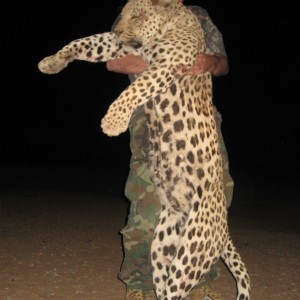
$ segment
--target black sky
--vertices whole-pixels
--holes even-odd
[[[77,38],[110,30],[110,26],[120,10],[123,1],[35,1],[29,2],[12,0],[4,2],[2,9],[6,16],[2,29],[4,33],[1,46],[3,52],[2,59],[1,143],[0,164],[9,165],[51,164],[96,165],[128,165],[129,157],[129,137],[127,133],[115,138],[108,138],[99,130],[99,122],[104,115],[110,102],[128,85],[127,76],[107,72],[104,64],[94,64],[75,62],[59,74],[50,76],[40,73],[37,68],[37,62],[44,57],[54,53],[67,43]],[[296,30],[297,14],[291,3],[275,1],[269,4],[261,1],[236,2],[226,1],[186,1],[186,4],[200,5],[208,10],[211,17],[222,32],[230,63],[230,73],[225,77],[214,79],[215,103],[223,116],[223,132],[231,163],[234,167],[279,174],[287,170],[299,176],[297,168],[299,151],[298,116],[299,112],[298,73],[299,64],[298,51],[299,34]]]

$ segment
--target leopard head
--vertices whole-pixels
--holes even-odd
[[[158,31],[163,24],[164,19],[161,15],[156,8],[158,4],[154,5],[151,0],[128,0],[121,13],[120,19],[114,30],[114,32],[118,35],[121,42],[132,46],[137,48],[138,47],[148,43],[151,39]]]

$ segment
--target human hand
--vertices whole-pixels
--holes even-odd
[[[112,60],[107,61],[106,66],[109,71],[111,71],[124,74],[132,75],[136,75],[140,74],[148,68],[149,66],[148,62],[143,59],[142,57],[130,54],[124,57]]]
[[[228,72],[228,61],[226,57],[221,55],[213,54],[208,54],[202,53],[197,56],[195,63],[190,69],[186,70],[185,75],[195,75],[202,74],[208,72],[210,72],[213,76],[217,76],[226,75]]]

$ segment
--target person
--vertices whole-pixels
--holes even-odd
[[[123,240],[124,258],[119,275],[119,279],[125,283],[127,288],[126,293],[125,300],[152,300],[156,299],[154,291],[150,253],[151,242],[160,210],[160,202],[156,194],[148,159],[148,130],[146,120],[146,116],[142,105],[134,111],[129,124],[131,157],[129,174],[125,186],[125,195],[130,201],[130,211],[128,217],[126,226],[121,230]],[[188,71],[189,75],[209,72],[214,76],[226,75],[229,69],[227,55],[224,47],[222,35],[211,20],[205,9],[198,6],[189,7],[197,16],[204,30],[207,52],[199,55],[194,66]],[[150,65],[142,57],[131,55],[122,58],[108,61],[106,65],[108,70],[129,75],[131,81],[145,70]],[[230,175],[228,165],[228,157],[221,131],[221,115],[215,108],[215,116],[221,147],[223,161],[225,194],[228,206],[230,205],[233,191],[233,181]],[[219,272],[217,268],[213,268],[210,272],[190,294],[186,299],[204,299],[210,292],[206,284],[211,280],[215,279],[219,276]],[[184,0],[173,0],[181,2]],[[113,26],[117,23],[117,19]]]

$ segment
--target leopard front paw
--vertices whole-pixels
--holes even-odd
[[[106,115],[101,121],[101,126],[102,130],[106,135],[111,136],[117,136],[124,132],[128,129],[128,121],[127,123],[124,119],[118,118],[112,118]]]
[[[40,61],[38,65],[39,70],[43,73],[50,74],[54,74],[59,73],[62,69],[66,68],[70,60],[58,54],[54,54],[56,55],[49,56]]]

